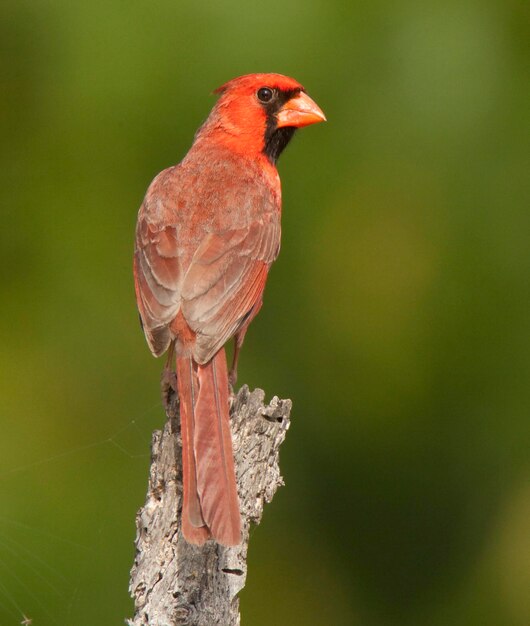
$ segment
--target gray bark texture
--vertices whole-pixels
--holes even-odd
[[[268,406],[264,404],[265,393],[259,388],[251,392],[244,385],[233,399],[231,410],[231,423],[235,463],[242,518],[242,543],[234,548],[226,548],[211,540],[201,547],[190,545],[183,538],[180,525],[182,478],[180,423],[177,395],[169,391],[166,396],[166,410],[168,418],[164,430],[153,432],[150,474],[146,502],[137,514],[136,558],[131,573],[129,590],[135,602],[135,617],[127,622],[131,626],[238,626],[240,622],[238,593],[245,585],[247,567],[246,563],[250,524],[260,522],[265,502],[270,502],[278,487],[283,485],[278,463],[280,445],[284,441],[290,422],[291,401],[274,397]]]

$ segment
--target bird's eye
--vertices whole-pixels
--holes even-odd
[[[272,89],[267,87],[261,87],[257,92],[257,96],[260,101],[260,102],[267,103],[271,101],[273,97],[274,93]]]

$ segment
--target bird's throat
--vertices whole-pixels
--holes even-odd
[[[263,152],[272,163],[275,164],[279,157],[294,135],[296,128],[294,127],[288,127],[276,128],[275,121],[268,118],[265,136],[265,140]]]

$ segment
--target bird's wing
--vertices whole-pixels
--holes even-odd
[[[245,228],[236,228],[208,234],[199,245],[183,280],[181,294],[181,310],[189,326],[196,334],[194,357],[197,362],[203,363],[209,360],[236,332],[261,299],[270,265],[278,254],[280,241],[280,217],[278,211],[264,213]]]
[[[182,267],[183,248],[179,245],[177,237],[177,226],[160,218],[164,207],[150,207],[147,197],[139,212],[134,259],[134,271],[136,294],[142,325],[150,348],[155,356],[161,355],[167,348],[171,339],[169,325],[178,313],[180,302],[180,289],[184,273]],[[154,201],[161,202],[160,197]]]

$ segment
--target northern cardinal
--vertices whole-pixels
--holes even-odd
[[[176,356],[177,389],[180,401],[183,469],[182,533],[189,543],[201,545],[210,537],[225,546],[237,545],[241,539],[241,521],[234,467],[229,418],[229,381],[235,383],[238,356],[247,328],[260,309],[268,272],[280,249],[281,186],[275,163],[297,128],[325,120],[324,114],[296,80],[279,74],[252,74],[233,79],[216,90],[219,98],[208,118],[196,134],[192,147],[180,163],[161,172],[150,185],[138,215],[134,263],[136,297],[144,333],[153,356],[160,356],[169,349],[168,364]],[[227,369],[224,345],[233,336],[236,340],[230,376]]]

